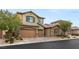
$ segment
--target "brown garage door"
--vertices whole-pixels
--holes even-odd
[[[35,30],[21,30],[21,33],[20,33],[23,38],[30,37],[35,37]]]
[[[43,30],[39,30],[38,33],[39,33],[39,37],[43,37],[44,35],[44,31]]]

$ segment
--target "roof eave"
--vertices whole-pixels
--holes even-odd
[[[39,18],[44,19],[46,18],[42,17],[39,16],[35,13],[31,11],[27,11],[29,12],[22,12],[24,13],[20,12],[17,12],[17,14],[21,14],[32,13],[38,17]]]

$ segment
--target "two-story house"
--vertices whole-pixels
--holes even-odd
[[[27,11],[29,12],[17,12],[17,16],[21,19],[22,23],[22,27],[20,31],[20,34],[23,38],[28,37],[40,37],[44,36],[44,27],[42,26],[44,21],[44,17],[41,17],[39,16],[35,13],[31,11]]]
[[[37,14],[31,11],[27,11],[29,12],[17,12],[17,16],[21,19],[22,25],[20,30],[20,34],[22,38],[33,37],[47,37],[60,36],[62,34],[62,30],[58,27],[59,22],[62,22],[64,20],[60,20],[50,23],[52,24],[42,24],[44,23],[44,19],[46,18],[38,16]],[[78,34],[79,30],[79,29],[74,29],[76,30],[72,29],[71,32],[72,35],[73,34],[76,32],[78,35],[79,33]],[[0,29],[0,39],[2,37],[3,33]],[[70,32],[70,31],[67,32],[68,35],[69,33],[68,32]]]

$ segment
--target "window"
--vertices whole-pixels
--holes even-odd
[[[39,23],[43,24],[43,19],[39,19]]]
[[[26,16],[26,21],[29,22],[33,23],[34,21],[34,17],[32,16]]]

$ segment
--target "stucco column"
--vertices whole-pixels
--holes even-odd
[[[38,37],[39,35],[38,36],[39,32],[38,34],[38,29],[36,29],[36,33],[35,36]]]

